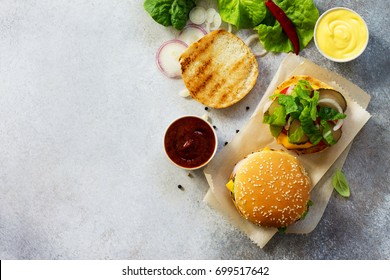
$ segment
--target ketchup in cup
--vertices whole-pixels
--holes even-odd
[[[164,139],[164,145],[167,156],[175,165],[188,170],[192,170],[200,168],[204,166],[212,159],[216,152],[217,148],[217,136],[212,126],[206,121],[199,117],[193,116],[185,116],[176,120],[167,128]]]

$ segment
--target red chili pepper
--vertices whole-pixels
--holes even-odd
[[[265,4],[271,12],[281,25],[282,28],[292,43],[294,48],[294,53],[298,55],[300,49],[299,44],[299,39],[294,25],[291,20],[287,17],[283,10],[279,7],[271,0],[266,0]]]

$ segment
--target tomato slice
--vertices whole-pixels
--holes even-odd
[[[289,88],[290,87],[288,87],[284,88],[281,92],[280,90],[280,94],[286,94]]]

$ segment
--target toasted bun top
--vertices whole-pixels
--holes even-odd
[[[311,185],[310,180],[303,167],[295,157],[281,150],[277,151],[267,149],[249,155],[240,165],[235,176],[234,187],[234,198],[236,206],[240,213],[248,220],[256,224],[267,227],[286,227],[299,219],[306,210]]]
[[[180,60],[183,80],[192,97],[206,106],[217,108],[224,108],[233,105],[247,95],[256,83],[258,75],[258,65],[254,55],[246,44],[237,36],[229,32],[222,30],[216,30],[206,35],[196,42],[190,45],[186,51],[181,55]]]

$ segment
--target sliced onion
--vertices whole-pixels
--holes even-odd
[[[213,16],[213,20],[214,21],[210,22],[210,30],[216,30],[221,26],[222,22],[222,21],[221,17],[219,13],[215,13],[214,18]]]
[[[322,103],[329,104],[330,104],[334,106],[337,110],[338,111],[341,113],[343,113],[343,109],[342,108],[337,101],[331,98],[323,98],[318,101],[318,104],[324,104]]]
[[[288,131],[289,130],[292,120],[293,120],[291,116],[288,117],[290,118],[288,118],[285,126],[283,127]]]
[[[184,89],[179,92],[179,95],[182,97],[189,97],[190,95],[190,93],[187,88]]]
[[[190,11],[189,16],[190,21],[195,24],[203,24],[206,20],[207,14],[206,16],[206,11],[203,7],[197,6]]]
[[[181,78],[181,66],[179,62],[179,58],[182,53],[187,49],[188,45],[180,40],[174,39],[169,41],[168,41],[161,45],[157,52],[156,57],[157,64],[159,69],[161,70],[163,74],[170,78]]]
[[[232,25],[229,23],[227,23],[228,27],[227,31],[230,32],[232,32]]]
[[[339,104],[338,102],[333,99],[329,98],[322,98],[324,99],[320,99],[318,103],[319,104],[325,103],[326,104],[331,104],[336,108],[339,113],[343,113],[343,109],[342,108]],[[343,123],[343,119],[338,119],[333,129],[335,131],[341,128],[341,127]]]
[[[242,159],[235,165],[231,174],[231,177],[234,178],[237,172],[243,163],[245,159],[246,158]]]
[[[205,24],[205,29],[208,34],[211,30],[210,29],[210,24],[211,23],[207,22]]]
[[[289,87],[286,93],[286,95],[291,95],[291,94],[295,87],[295,85],[293,85]]]
[[[206,21],[211,23],[212,22],[214,21],[214,18],[217,12],[214,8],[209,8],[208,10],[207,8],[206,15]]]
[[[184,42],[188,45],[192,44],[192,43],[197,41],[205,35],[207,34],[206,30],[200,26],[198,25],[192,24],[188,24],[190,25],[185,26],[183,30],[179,33],[178,38],[180,40]]]
[[[231,33],[232,33],[232,29],[233,29],[231,24],[226,22],[222,21],[220,28],[221,29],[225,30]]]
[[[257,34],[254,34],[250,36],[244,41],[250,48],[250,46],[254,40],[258,40],[258,50],[253,50],[255,49],[251,48],[255,56],[260,56],[260,57],[265,55],[269,52],[268,51],[264,49],[263,45],[260,43],[259,38]]]
[[[337,119],[337,122],[333,128],[334,131],[336,131],[341,128],[341,127],[343,124],[343,119],[339,119],[338,121]]]

